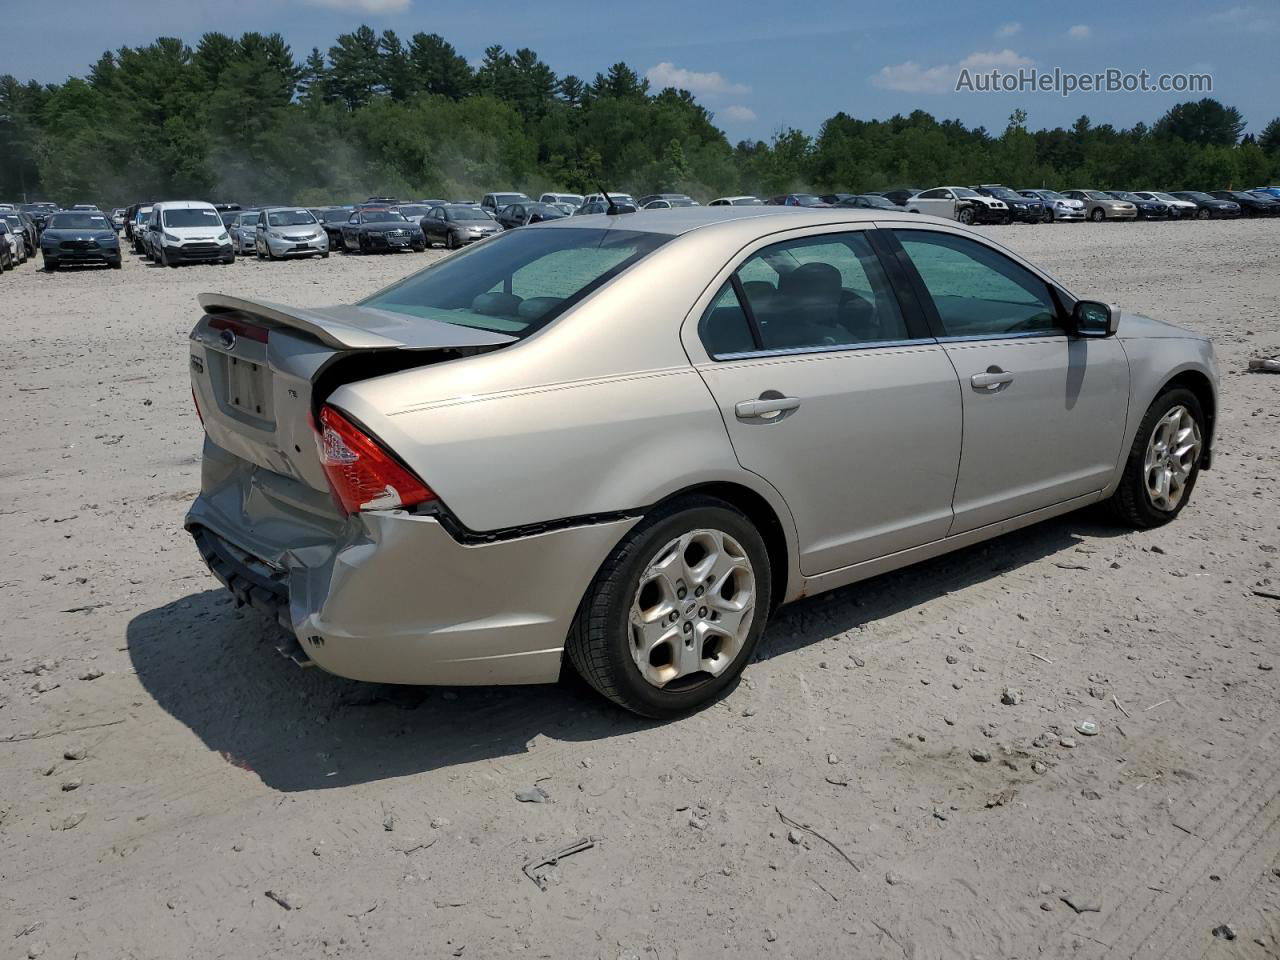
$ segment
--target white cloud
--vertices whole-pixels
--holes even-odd
[[[754,121],[757,119],[755,112],[749,107],[742,105],[731,105],[722,110],[722,115],[728,120],[743,123]]]
[[[925,67],[914,61],[884,67],[871,77],[873,84],[882,88],[907,92],[926,93],[942,93],[954,91],[958,75],[963,68],[971,71],[988,71],[994,69],[1011,70],[1032,65],[1035,61],[1006,48],[1000,51],[975,52],[957,63]]]
[[[673,87],[686,90],[697,96],[712,96],[747,93],[751,89],[746,85],[730,82],[718,72],[699,72],[677,67],[669,61],[664,61],[650,68],[646,73],[646,77],[652,86],[658,89]]]
[[[1091,28],[1087,25],[1083,24],[1074,25],[1068,29],[1067,34],[1071,39],[1088,39],[1091,35]]]
[[[995,32],[995,37],[999,39],[1003,39],[1011,37],[1021,32],[1023,28],[1021,23],[1017,22],[1009,22],[1001,25]]]
[[[397,13],[406,12],[410,7],[413,0],[302,0],[309,5],[332,9],[375,14]]]

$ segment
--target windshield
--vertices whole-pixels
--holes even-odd
[[[181,209],[163,210],[161,214],[163,226],[171,228],[201,227],[210,228],[219,228],[223,225],[220,216],[212,208],[185,208]]]
[[[966,188],[958,187],[953,189],[953,192],[957,198],[973,199],[981,197],[974,191]]]
[[[1112,191],[1111,195],[1117,199],[1129,202],[1141,202],[1142,198],[1126,191]]]
[[[1216,199],[1203,192],[1188,191],[1188,192],[1183,193],[1183,196],[1199,201],[1208,201]]]
[[[496,194],[492,196],[495,204],[498,209],[511,204],[527,200],[527,196],[519,193],[511,193],[507,194]]]
[[[350,218],[351,211],[344,208],[331,208],[320,211],[319,217],[322,222],[344,221]]]
[[[361,215],[364,223],[381,222],[404,221],[405,218],[396,212],[388,210],[364,210]]]
[[[816,206],[823,203],[820,198],[815,195],[807,194],[795,194],[793,196],[797,205],[806,206]]]
[[[1067,199],[1064,195],[1052,190],[1041,190],[1037,191],[1027,191],[1043,199],[1052,200],[1062,200]]]
[[[1091,191],[1087,190],[1082,192],[1088,199],[1103,201],[1114,199],[1100,191]]]
[[[110,230],[111,226],[106,217],[99,213],[86,213],[60,213],[55,215],[50,219],[47,229],[98,230]]]
[[[142,222],[147,219],[151,212],[152,208],[147,207],[139,209],[135,215],[135,222]]]
[[[399,211],[404,218],[408,218],[418,219],[426,215],[431,208],[423,205],[400,206]]]
[[[488,214],[475,207],[467,206],[451,206],[446,208],[448,218],[452,220],[475,220],[490,221],[491,219]]]
[[[515,230],[449,257],[360,303],[411,316],[523,337],[542,327],[595,289],[669,240],[668,235],[612,229],[566,228],[550,230]]]
[[[1168,193],[1158,192],[1151,192],[1149,195],[1157,199],[1168,202],[1179,202],[1178,198],[1174,197]]]
[[[871,206],[883,208],[896,208],[896,204],[884,197],[875,195],[867,195],[852,198],[853,202],[861,201]]]
[[[730,201],[730,205],[764,205],[765,202],[755,197],[743,197],[741,198],[736,198]]]
[[[991,196],[1002,199],[1010,199],[1019,200],[1024,199],[1009,188],[1003,187],[991,187],[986,189]]]
[[[273,210],[267,214],[269,226],[276,227],[310,225],[317,223],[314,216],[309,209]]]

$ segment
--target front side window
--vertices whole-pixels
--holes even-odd
[[[898,230],[895,234],[916,268],[937,310],[946,336],[959,337],[999,336],[1022,333],[1060,333],[1057,307],[1047,284],[1033,273],[985,245],[962,236],[930,231]]]
[[[735,272],[736,284],[745,300],[735,313],[728,289],[722,290],[703,320],[702,334],[709,353],[714,357],[746,350],[821,350],[909,338],[906,324],[887,277],[865,231],[840,234],[828,234],[774,244],[749,257]]]
[[[549,230],[513,231],[444,259],[361,302],[365,305],[407,315],[523,337],[542,327],[603,284],[670,240],[668,235],[613,229],[561,229]]]

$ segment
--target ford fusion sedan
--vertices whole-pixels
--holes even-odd
[[[1085,214],[1083,202],[1069,198],[1053,190],[1040,188],[1038,189],[1025,189],[1018,191],[1021,196],[1031,199],[1039,199],[1044,205],[1044,216],[1045,222],[1058,221],[1070,222],[1081,221],[1085,219]]]
[[[238,598],[287,628],[281,643],[293,658],[357,680],[418,684],[550,683],[571,668],[618,705],[650,717],[672,717],[710,703],[736,680],[779,606],[1099,502],[1138,529],[1171,522],[1187,505],[1214,440],[1218,374],[1207,338],[1080,296],[1019,255],[952,222],[885,211],[703,208],[575,218],[506,233],[440,261],[355,305],[308,309],[207,293],[190,339],[190,373],[205,432],[201,489],[185,522],[209,568]]]
[[[1111,190],[1105,192],[1114,199],[1133,204],[1137,212],[1136,220],[1166,220],[1179,215],[1179,210],[1176,214],[1169,204],[1160,201],[1143,198],[1134,193],[1126,191]]]
[[[1172,196],[1196,204],[1196,211],[1195,215],[1197,219],[1229,219],[1241,217],[1241,208],[1239,204],[1233,201],[1216,198],[1207,193],[1198,191],[1174,191]]]
[[[1136,220],[1138,215],[1137,207],[1131,202],[1118,200],[1102,191],[1089,189],[1075,189],[1063,191],[1066,197],[1083,202],[1087,219],[1094,222],[1100,222],[1108,220]]]
[[[1143,190],[1134,192],[1134,195],[1145,200],[1159,202],[1168,206],[1170,210],[1170,216],[1177,219],[1189,219],[1194,218],[1197,208],[1196,204],[1176,197],[1168,193],[1160,191]]]
[[[1274,198],[1267,194],[1256,194],[1245,191],[1222,190],[1209,192],[1210,196],[1216,199],[1237,203],[1241,209],[1242,215],[1248,217],[1268,217],[1280,214],[1280,199]]]
[[[108,218],[100,212],[67,212],[52,214],[41,237],[40,244],[44,269],[51,272],[71,263],[103,263],[115,269],[121,269],[122,261],[119,239]]]
[[[361,207],[354,211],[341,228],[341,241],[343,249],[348,252],[370,253],[378,251],[391,252],[403,249],[422,251],[426,249],[426,241],[421,227],[416,223],[409,222],[397,211],[384,207]]]
[[[271,260],[315,256],[327,259],[330,253],[328,235],[324,227],[310,209],[290,207],[269,207],[258,211],[255,223],[255,251],[258,258]]]
[[[477,206],[462,204],[442,204],[431,209],[421,222],[421,227],[428,245],[442,242],[447,249],[454,249],[501,232],[502,226]]]
[[[956,220],[963,224],[984,223],[1009,223],[1010,211],[1005,201],[993,197],[985,196],[970,188],[957,186],[946,186],[923,191],[908,199],[906,206],[911,211]]]

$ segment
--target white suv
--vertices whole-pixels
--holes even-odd
[[[154,260],[162,265],[175,267],[182,263],[219,261],[225,264],[234,262],[235,252],[230,238],[217,211],[211,203],[199,201],[163,201],[155,204],[148,222],[147,249]]]

